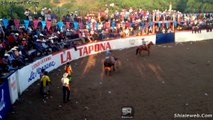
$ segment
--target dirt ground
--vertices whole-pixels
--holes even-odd
[[[5,120],[121,120],[121,108],[124,106],[132,106],[134,109],[134,120],[174,120],[174,114],[183,114],[187,113],[194,114],[213,114],[213,40],[209,41],[193,42],[174,44],[175,43],[152,46],[151,51],[151,55],[148,57],[146,52],[142,53],[142,56],[136,56],[135,53],[136,48],[132,48],[121,50],[113,51],[113,55],[119,58],[120,62],[120,66],[117,71],[113,72],[111,76],[104,76],[102,64],[105,54],[105,53],[90,56],[71,62],[74,71],[71,94],[71,101],[67,103],[62,103],[62,90],[60,80],[62,76],[64,65],[50,73],[50,78],[52,79],[51,94],[46,101],[43,101],[39,94],[39,84],[37,83],[33,84],[28,90],[24,92],[20,99],[15,104]],[[186,118],[180,120],[193,120],[193,118]],[[212,116],[211,118],[207,118],[204,120],[213,120]],[[194,120],[201,120],[201,118],[197,118]]]

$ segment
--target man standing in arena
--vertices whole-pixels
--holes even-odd
[[[72,66],[71,68],[70,62],[68,62],[65,67],[65,72],[69,74],[68,75],[69,82],[71,82],[72,72],[73,74]]]
[[[61,80],[63,88],[62,87],[63,93],[63,102],[66,103],[66,102],[71,100],[69,99],[70,95],[70,83],[68,77],[68,73],[64,73],[63,76],[63,78]]]
[[[43,81],[41,80],[45,72],[45,69],[42,68],[41,70],[40,77],[40,94],[43,95]]]
[[[49,86],[51,82],[50,77],[49,79],[48,73],[49,72],[45,71],[43,76],[41,78],[42,89],[44,91],[42,93],[44,94],[42,94],[44,98],[45,96],[45,95],[49,94],[50,89],[49,91]]]

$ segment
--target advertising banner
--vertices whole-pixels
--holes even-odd
[[[49,72],[50,71],[51,71],[56,68],[56,64],[54,59],[53,59],[52,55],[48,55],[50,56],[47,56],[34,62],[33,63],[28,65],[28,66],[23,67],[22,69],[18,70],[18,78],[19,86],[19,90],[18,90],[20,94],[32,84],[37,80],[40,79],[41,70],[42,68]]]
[[[18,86],[17,81],[18,83],[17,76],[17,72],[14,72],[14,73],[10,75],[7,79],[9,83],[9,89],[11,102],[13,105],[18,98]]]
[[[5,117],[9,110],[10,110],[11,106],[10,96],[9,89],[8,81],[4,80],[6,81],[4,82],[0,85],[0,120],[4,120]]]

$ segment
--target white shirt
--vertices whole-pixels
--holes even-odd
[[[144,40],[142,40],[142,45],[146,45],[146,41]]]
[[[69,84],[69,79],[68,78],[64,78],[64,76],[61,80],[63,86],[68,86]]]

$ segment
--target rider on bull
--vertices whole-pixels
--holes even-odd
[[[112,52],[111,51],[109,48],[106,52],[106,57],[110,56]]]
[[[105,59],[109,60],[109,63],[112,64],[113,68],[114,72],[115,71],[115,67],[114,66],[115,62],[115,58],[116,57],[112,56],[112,54],[111,50],[107,50],[106,52],[106,56]]]

